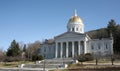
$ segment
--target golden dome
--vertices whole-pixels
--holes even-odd
[[[78,16],[74,16],[70,18],[68,23],[78,22],[82,23],[82,19]]]
[[[78,16],[77,15],[77,11],[75,9],[74,16],[72,16],[69,20],[68,24],[76,22],[81,23],[82,23],[82,19]]]

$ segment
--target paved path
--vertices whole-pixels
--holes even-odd
[[[43,68],[0,68],[0,71],[44,71]],[[112,66],[111,63],[98,63],[99,66]],[[84,65],[88,65],[89,67],[89,65],[94,66],[95,65],[96,67],[95,63],[91,63],[83,62]],[[113,67],[114,66],[119,66],[120,68],[120,63],[114,63]],[[44,70],[46,71],[53,69],[51,68],[47,68],[47,69]],[[56,68],[52,68],[55,69],[58,69]]]
[[[0,71],[44,71],[43,69],[39,68],[0,68]],[[46,71],[48,71],[48,70],[44,70]]]
[[[48,68],[44,70],[42,69],[44,68],[0,68],[0,71],[47,71],[55,69],[55,68]],[[58,69],[62,69],[64,68],[60,68]],[[56,69],[57,69],[58,68],[56,68]]]

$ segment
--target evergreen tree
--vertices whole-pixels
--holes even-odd
[[[113,34],[116,30],[117,28],[116,22],[112,19],[111,18],[111,22],[110,20],[107,27],[108,28],[108,32]]]
[[[23,48],[23,52],[26,52],[26,43]]]
[[[14,56],[12,57],[20,55],[20,50],[19,45],[14,39],[11,43],[11,44],[7,51],[7,56]]]
[[[111,34],[112,33],[114,40],[113,48],[114,50],[115,55],[116,54],[120,54],[120,47],[119,49],[120,43],[120,26],[115,24],[117,23],[112,19],[108,24],[107,29],[108,29],[108,33]]]

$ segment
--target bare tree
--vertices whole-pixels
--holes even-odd
[[[0,62],[3,62],[5,58],[5,54],[3,50],[1,48],[0,51]]]
[[[26,49],[28,59],[31,60],[33,55],[37,55],[38,53],[39,47],[40,49],[40,43],[41,45],[40,41],[36,41],[33,43],[29,43],[27,46],[27,51]]]

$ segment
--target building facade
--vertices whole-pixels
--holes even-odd
[[[113,53],[113,40],[112,36],[108,38],[95,39],[91,39],[88,35],[84,33],[84,25],[82,19],[78,16],[76,11],[75,10],[74,16],[72,16],[69,20],[67,24],[67,32],[64,33],[59,35],[54,38],[54,42],[53,43],[49,45],[50,44],[42,44],[42,48],[41,46],[40,51],[41,49],[40,54],[41,54],[45,56],[45,58],[60,58],[67,57],[65,58],[73,57],[77,56],[81,54],[91,53],[95,55],[99,55],[98,54],[103,56],[106,55],[112,55]],[[44,50],[46,49],[46,54]]]
[[[54,40],[45,40],[41,45],[40,49],[39,50],[39,54],[43,56],[44,56],[44,58],[48,59],[55,58],[55,44]]]

